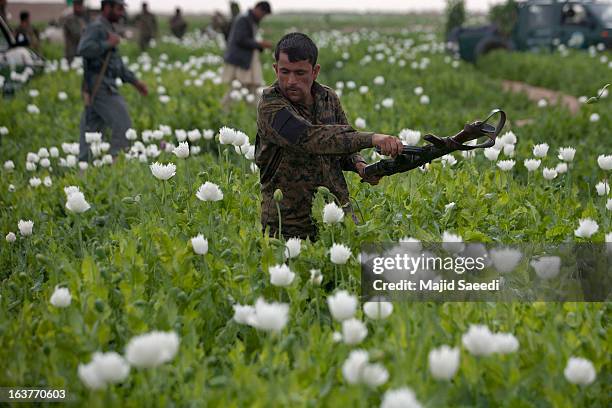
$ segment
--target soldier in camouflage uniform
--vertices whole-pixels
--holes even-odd
[[[117,22],[125,15],[125,2],[121,0],[102,0],[102,13],[95,21],[88,25],[81,39],[77,49],[77,54],[83,57],[83,67],[84,71],[83,92],[85,108],[81,118],[80,129],[80,150],[79,159],[83,161],[88,160],[90,150],[85,138],[85,132],[100,132],[107,126],[112,129],[112,135],[110,153],[113,157],[129,145],[125,133],[132,125],[125,100],[118,92],[116,79],[120,78],[123,82],[131,84],[143,95],[147,95],[148,91],[146,85],[137,79],[134,74],[124,64],[117,48],[120,42],[120,37],[115,31],[113,24]],[[92,94],[98,78],[102,70],[106,56],[110,55],[108,65],[92,103]]]
[[[89,15],[83,4],[83,0],[74,0],[73,5],[73,13],[63,18],[61,24],[63,29],[65,46],[65,58],[70,62],[74,59],[81,36],[85,28],[89,22]]]
[[[349,194],[343,171],[351,171],[359,174],[363,180],[372,184],[378,184],[378,178],[366,178],[362,171],[367,162],[357,153],[363,149],[379,145],[383,154],[395,156],[401,152],[402,144],[398,138],[387,135],[356,131],[349,124],[338,97],[333,90],[315,81],[321,66],[316,64],[318,53],[317,47],[305,34],[291,33],[281,39],[275,49],[275,68],[277,79],[273,86],[266,88],[258,105],[256,146],[255,150],[256,162],[259,167],[262,198],[261,209],[261,221],[263,229],[269,228],[269,233],[276,235],[278,231],[278,215],[273,195],[276,189],[281,189],[284,198],[279,202],[282,234],[286,238],[295,237],[316,239],[317,229],[311,217],[312,200],[318,186],[325,186],[334,194],[345,211],[352,214],[349,199]]]
[[[187,29],[187,23],[182,16],[181,9],[177,7],[175,11],[175,15],[171,18],[169,22],[171,31],[177,38],[182,39]]]
[[[151,13],[149,12],[147,3],[143,1],[142,6],[142,12],[135,19],[137,27],[139,31],[139,40],[138,40],[141,51],[145,51],[148,47],[151,40],[156,38],[158,30],[156,17]]]

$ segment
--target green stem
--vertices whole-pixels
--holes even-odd
[[[278,201],[276,201],[276,205],[278,217],[278,223],[279,229],[278,227],[279,234],[278,238],[281,239],[282,235],[282,224],[280,207]]]
[[[360,207],[358,200],[350,198],[354,201],[358,211],[359,211],[361,218],[362,222],[365,222],[365,218],[363,213]],[[411,177],[410,180],[411,185],[413,184],[413,180]],[[411,186],[411,191],[413,190]]]
[[[229,187],[230,181],[230,177],[231,175],[229,165],[229,151],[227,147],[226,147],[224,151],[225,159],[225,170],[227,173],[227,184]]]
[[[78,232],[79,250],[80,251],[79,256],[83,258],[84,253],[83,248],[82,229],[81,227],[80,216],[76,216],[75,226]]]
[[[317,322],[320,326],[320,316],[319,297],[319,290],[315,288],[315,295],[316,293],[315,300],[316,312]]]
[[[566,197],[569,199],[571,191],[571,185],[570,168],[568,163],[568,168],[566,178]]]
[[[207,202],[206,208],[208,213],[208,219],[207,230],[211,228],[212,228],[212,215],[211,206],[210,202]]]
[[[187,214],[187,221],[189,224],[189,221],[191,217],[190,205],[190,201],[192,193],[192,184],[191,177],[188,163],[186,158],[184,161],[185,163],[187,180],[188,188],[188,194],[186,202]]]
[[[334,286],[337,287],[338,287],[339,282],[338,275],[338,271],[337,266],[338,265],[334,264]]]
[[[506,175],[506,182],[507,194],[510,195],[510,177],[507,173]]]
[[[607,210],[606,206],[607,204],[608,194],[604,194],[602,198],[603,198],[602,207],[603,205],[602,212],[603,218],[605,221],[605,231],[608,231],[610,227],[610,217],[606,216],[606,212]],[[604,192],[606,192],[608,188],[609,184],[608,183],[608,179],[607,174],[604,180]]]

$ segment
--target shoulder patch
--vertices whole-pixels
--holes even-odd
[[[289,142],[291,144],[297,144],[300,138],[307,128],[307,125],[294,116],[294,114],[286,107],[275,114],[272,125],[273,129]]]

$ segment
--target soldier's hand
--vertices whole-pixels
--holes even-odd
[[[383,134],[374,134],[372,140],[373,145],[380,148],[382,154],[385,155],[395,157],[401,153],[403,149],[403,145],[400,139],[396,137]]]
[[[358,172],[358,173],[362,180],[362,182],[366,182],[372,185],[377,185],[379,182],[381,178],[380,176],[376,176],[368,177],[364,174],[364,170],[367,165],[367,164],[362,162],[358,162],[355,166]]]
[[[263,40],[259,42],[259,44],[262,48],[267,49],[272,49],[273,47],[273,46],[272,42],[265,40]]]
[[[145,83],[141,81],[136,81],[133,85],[138,91],[141,95],[146,96],[148,95],[148,89]]]
[[[108,41],[111,46],[113,47],[117,46],[120,42],[121,40],[120,36],[114,33],[110,32],[109,32],[107,41]]]

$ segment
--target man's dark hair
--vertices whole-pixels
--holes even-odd
[[[295,32],[284,35],[277,44],[274,52],[275,60],[278,61],[281,52],[286,53],[290,62],[294,62],[307,60],[314,66],[316,65],[318,56],[318,49],[314,42],[305,34],[296,32]]]
[[[271,6],[269,2],[265,1],[261,1],[261,2],[256,3],[255,8],[258,8],[267,14],[271,14]]]
[[[29,19],[30,17],[30,13],[27,11],[21,11],[20,14],[20,21],[23,22]]]

